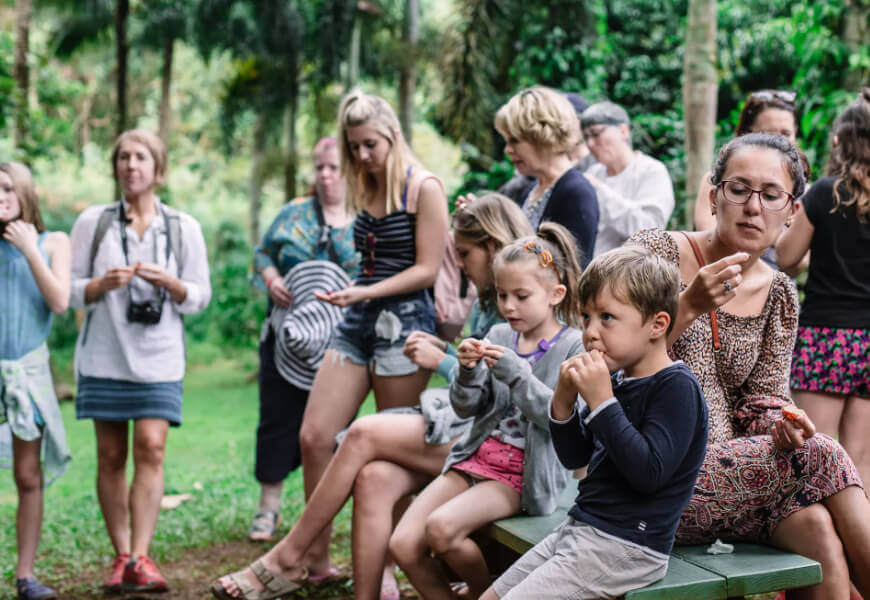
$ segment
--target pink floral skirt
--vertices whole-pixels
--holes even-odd
[[[870,398],[870,329],[845,329],[822,327],[799,327],[792,360],[791,373],[791,388],[795,390],[841,394]]]
[[[488,437],[478,449],[468,458],[452,466],[452,468],[487,479],[502,482],[512,487],[518,494],[522,494],[524,451],[492,437]]]

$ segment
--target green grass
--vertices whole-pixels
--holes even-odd
[[[182,427],[170,430],[165,463],[165,493],[190,493],[194,498],[173,511],[162,511],[150,552],[159,562],[179,559],[186,549],[202,547],[245,537],[258,499],[258,487],[253,476],[254,439],[258,412],[256,382],[251,379],[256,358],[246,354],[231,360],[217,358],[205,366],[189,367],[184,386],[184,422]],[[92,421],[76,421],[72,402],[62,404],[62,411],[73,459],[67,473],[46,490],[44,523],[37,561],[37,573],[63,575],[103,569],[113,554],[100,513],[95,490],[96,460]],[[8,583],[14,575],[16,548],[14,523],[17,497],[10,473],[0,478],[0,522],[6,524],[0,531],[0,574]],[[304,505],[301,471],[297,470],[286,481],[282,509],[285,523],[293,523]],[[349,560],[349,507],[336,520],[335,560]],[[362,408],[365,413],[373,411],[373,402],[370,396]]]

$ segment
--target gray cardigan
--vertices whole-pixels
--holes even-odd
[[[521,509],[532,515],[550,514],[556,509],[559,495],[568,481],[569,473],[560,463],[551,441],[549,427],[549,408],[562,361],[583,351],[581,331],[573,328],[566,329],[559,338],[533,366],[512,351],[514,331],[506,323],[492,326],[487,336],[491,343],[505,347],[505,352],[492,369],[488,369],[481,359],[473,370],[459,366],[457,377],[450,384],[450,399],[456,413],[461,417],[475,417],[468,433],[454,445],[445,463],[443,472],[472,455],[495,429],[510,404],[516,404],[528,421],[526,433]]]

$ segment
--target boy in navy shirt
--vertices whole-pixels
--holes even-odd
[[[550,422],[553,443],[562,465],[570,469],[588,466],[588,475],[579,483],[579,493],[566,521],[497,579],[481,600],[540,598],[617,598],[629,591],[652,583],[664,577],[679,518],[688,503],[705,453],[707,437],[707,411],[700,386],[684,362],[670,360],[666,342],[676,316],[679,302],[679,272],[676,266],[640,247],[622,247],[596,257],[584,272],[579,285],[586,352],[564,361],[551,405]]]

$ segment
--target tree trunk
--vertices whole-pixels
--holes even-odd
[[[261,113],[257,115],[254,127],[254,134],[252,147],[251,166],[249,181],[249,215],[250,221],[249,226],[250,240],[253,247],[260,242],[260,229],[259,225],[262,199],[262,192],[265,163],[265,150],[267,134],[267,118]]]
[[[298,107],[298,87],[295,85],[288,103],[286,114],[287,122],[287,143],[285,165],[285,179],[284,184],[285,202],[289,202],[296,197],[296,186],[298,167],[298,162],[297,135],[296,126]]]
[[[715,0],[689,0],[683,76],[683,98],[685,133],[686,173],[686,206],[684,227],[691,228],[693,223],[693,202],[703,175],[710,169],[713,154],[718,81],[715,63],[717,14]]]
[[[870,39],[870,0],[846,0],[843,25],[843,40],[850,52],[854,54],[860,52],[862,48]],[[844,83],[847,90],[859,91],[862,86],[868,85],[868,78],[870,74],[866,68],[855,68],[848,70]]]
[[[30,91],[28,62],[29,42],[29,31],[31,22],[32,10],[31,0],[15,0],[15,32],[14,55],[14,77],[18,88],[14,96],[14,147],[19,150],[25,145],[29,135],[29,97]]]
[[[416,55],[419,36],[419,11],[418,0],[405,0],[405,10],[403,32],[403,49],[404,55],[400,73],[399,92],[399,118],[406,141],[410,144],[412,139],[412,129],[414,117],[414,97],[416,78]]]
[[[170,97],[172,78],[172,73],[174,46],[175,39],[169,39],[164,47],[161,81],[161,97],[159,111],[159,136],[168,149],[168,139],[171,121],[171,106]]]
[[[117,120],[116,131],[119,136],[127,128],[127,57],[129,49],[126,30],[129,11],[129,0],[117,0],[114,23],[115,27],[117,69],[116,80],[117,110]]]
[[[351,89],[357,85],[359,78],[360,50],[361,50],[361,18],[359,14],[356,14],[354,19],[352,28],[350,49],[348,61],[347,84],[347,90]]]

